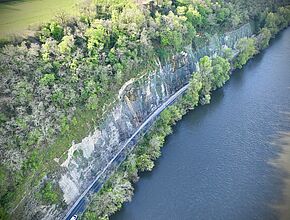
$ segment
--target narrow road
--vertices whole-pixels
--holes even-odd
[[[139,133],[147,124],[153,120],[167,107],[171,104],[181,95],[187,90],[188,86],[188,83],[174,94],[148,117],[136,131],[125,143],[123,146],[111,160],[97,176],[95,179],[89,186],[80,196],[78,199],[70,209],[67,213],[64,219],[66,220],[70,220],[73,216],[83,212],[85,209],[88,202],[86,199],[86,197],[90,191],[92,191],[97,192],[101,187],[103,183],[99,181],[100,177],[106,172],[111,165],[119,159],[119,157],[123,151],[127,148],[128,144],[132,141],[135,136],[139,134]],[[118,163],[120,163],[124,160],[119,160]]]

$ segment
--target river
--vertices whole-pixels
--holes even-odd
[[[290,168],[285,155],[287,144],[282,147],[277,147],[287,132],[290,132],[290,122],[288,112],[290,112],[290,27],[277,36],[271,43],[270,47],[250,61],[242,70],[235,71],[230,80],[223,88],[213,92],[211,104],[199,107],[188,114],[174,126],[173,133],[167,139],[161,155],[152,172],[142,174],[140,180],[135,186],[135,194],[131,202],[125,204],[121,211],[112,217],[113,220],[180,220],[199,220],[220,219],[225,220],[278,219],[289,214],[290,204],[285,203],[290,201],[286,183]]]

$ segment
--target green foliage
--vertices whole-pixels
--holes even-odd
[[[52,97],[52,101],[57,104],[60,105],[61,105],[65,104],[64,99],[65,101],[65,93],[64,95],[63,91],[59,90],[57,90],[53,92]]]
[[[172,46],[176,48],[180,48],[182,44],[182,34],[180,32],[176,31],[171,31],[169,28],[168,30],[164,30],[160,35],[161,41],[161,45],[164,46]]]
[[[49,27],[51,34],[51,35],[55,40],[60,41],[62,38],[64,33],[63,29],[60,25],[55,22],[52,22]]]
[[[94,198],[91,204],[94,208],[90,210],[84,214],[83,219],[105,219],[109,219],[109,216],[119,210],[124,202],[130,201],[133,194],[133,188],[131,182],[125,177],[126,173],[118,172],[111,177],[99,193]]]
[[[0,198],[2,198],[2,197],[5,191],[6,192],[8,189],[8,175],[7,171],[4,167],[0,166],[0,190],[1,188],[0,193]],[[1,213],[0,215],[1,217]]]
[[[199,72],[200,72],[202,76],[206,76],[210,74],[213,70],[212,65],[212,60],[209,58],[211,57],[205,56],[204,57],[200,59],[199,64]]]
[[[74,37],[72,36],[64,36],[62,39],[61,43],[58,45],[59,49],[62,54],[69,54],[71,53],[74,46]]]
[[[38,33],[39,40],[44,43],[46,42],[46,39],[50,37],[50,31],[49,27],[45,26],[46,27],[43,27],[40,33]]]
[[[62,117],[61,122],[61,132],[64,134],[69,131],[69,127],[70,129],[69,125],[68,120],[66,117]]]
[[[227,20],[230,16],[231,12],[229,8],[219,8],[217,11],[217,22],[220,24],[222,24],[227,21]]]
[[[83,217],[83,219],[88,220],[100,220],[101,218],[98,218],[97,214],[95,212],[91,211],[87,211],[87,213],[86,211]],[[104,217],[105,218],[103,218],[104,220],[109,219]]]
[[[194,73],[189,83],[189,87],[183,99],[183,103],[188,109],[192,109],[196,106],[198,105],[200,92],[202,88],[202,77],[200,73],[201,72],[197,72],[195,73]]]
[[[41,157],[37,151],[35,149],[28,158],[23,167],[23,168],[25,172],[29,172],[30,170],[34,170],[38,169],[40,165]]]
[[[32,95],[33,88],[32,88],[31,84],[26,81],[20,81],[22,82],[18,82],[14,88],[14,92],[18,102],[25,105],[26,104],[32,101],[33,98]]]
[[[87,107],[92,110],[96,110],[98,107],[98,101],[99,99],[97,95],[95,94],[91,94],[89,98],[88,99],[87,103]]]
[[[0,219],[6,220],[9,219],[9,216],[7,212],[4,208],[0,207]]]
[[[47,182],[41,190],[40,193],[41,193],[41,197],[43,201],[49,204],[57,204],[60,200],[60,196],[57,191],[55,186],[51,182]]]
[[[235,68],[242,68],[243,65],[251,58],[257,53],[256,44],[256,40],[253,38],[243,38],[239,40],[236,47],[239,51],[239,55],[236,58],[234,64]]]
[[[212,82],[211,81],[210,75],[205,75],[207,76],[203,76],[202,83],[202,89],[200,95],[200,104],[202,105],[209,104],[211,99]]]
[[[151,171],[153,169],[154,165],[153,161],[151,159],[150,161],[149,155],[145,154],[146,155],[142,155],[138,157],[136,163],[137,161],[137,168],[141,171]]]
[[[52,85],[55,80],[55,76],[52,72],[51,74],[46,74],[41,78],[39,82],[41,86],[42,85],[43,86]]]
[[[257,48],[258,50],[262,50],[266,48],[269,44],[270,39],[275,37],[275,36],[278,32],[279,31],[287,27],[290,23],[290,7],[288,6],[286,7],[279,7],[276,12],[270,12],[266,13],[266,12],[262,14],[261,18],[263,22],[260,21],[260,23],[264,23],[264,24],[259,32],[257,36]]]
[[[227,80],[229,80],[230,66],[230,64],[228,60],[224,58],[218,56],[214,58],[212,63],[213,67],[212,80],[212,88],[214,89],[222,87]]]
[[[278,25],[279,27],[280,21],[279,16],[275,13],[272,12],[268,13],[266,18],[265,21],[265,27],[269,29],[272,35],[275,35],[279,30]]]
[[[7,116],[3,113],[1,111],[0,116],[0,125],[4,123],[8,120]]]
[[[41,42],[46,42],[47,38],[52,37],[56,40],[59,41],[62,39],[64,32],[63,28],[56,22],[50,22],[52,23],[45,25],[47,26],[42,27],[41,32],[37,34]]]
[[[41,133],[39,129],[34,129],[36,130],[33,130],[29,132],[27,142],[26,141],[27,146],[32,146],[38,143],[41,137]]]
[[[232,60],[234,56],[234,53],[232,49],[230,48],[224,48],[222,52],[222,56],[226,59],[228,60]]]
[[[183,44],[184,36],[185,35],[192,38],[195,33],[195,32],[192,26],[188,26],[186,24],[185,20],[181,17],[176,15],[172,12],[171,12],[167,15],[162,15],[158,13],[157,12],[156,19],[156,23],[159,27],[160,28],[159,32],[160,44],[161,46],[166,48],[167,46],[171,50],[177,51],[181,50]],[[187,28],[189,27],[189,31]]]
[[[262,28],[260,31],[259,35],[257,37],[258,45],[258,49],[261,50],[265,49],[267,46],[268,48],[269,42],[272,36],[271,31],[267,28]]]
[[[92,27],[87,29],[85,33],[85,35],[87,38],[87,45],[88,49],[92,52],[95,50],[93,49],[103,49],[108,38],[108,36],[106,32],[106,30],[101,24],[97,23],[95,23]]]
[[[191,5],[190,5],[187,10],[185,14],[188,20],[196,27],[198,27],[202,25],[202,17],[198,10],[194,7]]]
[[[282,29],[287,27],[290,23],[290,8],[289,6],[287,7],[282,7],[278,8],[278,11],[277,11],[280,21],[280,27],[278,28]]]
[[[289,6],[287,7],[280,7],[276,13],[274,12],[269,12],[267,15],[265,19],[265,28],[268,28],[270,31],[273,37],[277,34],[278,31],[286,27],[290,24],[290,10]]]

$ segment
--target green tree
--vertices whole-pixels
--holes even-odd
[[[0,198],[2,198],[7,191],[8,189],[8,174],[6,169],[2,166],[0,166]]]
[[[224,58],[218,56],[214,58],[213,59],[212,63],[213,65],[212,80],[212,89],[221,88],[228,79],[229,81],[230,65],[229,61]]]
[[[1,219],[5,220],[3,219],[9,219],[9,216],[7,212],[4,208],[0,207],[0,219]]]
[[[243,65],[247,63],[247,61],[251,58],[257,53],[256,46],[256,40],[252,38],[243,38],[239,40],[236,47],[238,49],[239,53],[234,62],[235,69],[236,68],[242,68]]]
[[[143,171],[151,171],[153,169],[154,165],[153,161],[149,158],[149,155],[145,154],[144,155],[140,155],[137,159],[136,162],[138,169],[138,170]]]
[[[71,53],[74,46],[74,37],[70,35],[71,36],[64,36],[62,39],[61,44],[60,42],[58,46],[60,51],[63,54],[69,54]]]
[[[193,73],[191,80],[190,80],[188,89],[183,99],[183,104],[187,107],[185,108],[192,109],[198,105],[200,92],[202,88],[202,77],[200,73],[201,72],[197,72]]]
[[[96,22],[97,23],[94,23],[93,27],[87,29],[85,33],[85,35],[87,38],[87,47],[92,53],[96,48],[99,49],[103,49],[108,39],[108,35],[106,30],[100,23]]]
[[[58,24],[56,22],[52,22],[49,27],[52,37],[56,40],[59,41],[62,39],[63,35],[64,31],[63,33],[63,28]]]
[[[211,99],[212,82],[210,78],[210,75],[206,75],[208,76],[203,76],[202,81],[202,87],[200,97],[200,104],[202,105],[209,104]]]
[[[43,200],[48,203],[51,204],[57,204],[59,202],[60,198],[59,193],[58,195],[57,191],[54,186],[51,182],[47,182],[44,186],[40,192]]]
[[[85,220],[95,220],[100,219],[98,218],[96,213],[92,211],[86,211],[83,217]]]
[[[232,60],[234,56],[234,53],[232,49],[227,47],[222,50],[222,55],[225,59],[230,60]]]
[[[209,56],[205,56],[201,58],[198,64],[199,68],[199,72],[200,72],[202,76],[206,76],[212,73],[213,70],[212,65],[212,61]]]
[[[269,43],[270,40],[272,35],[271,36],[271,31],[267,28],[262,28],[260,31],[258,36],[257,37],[258,49],[261,50],[266,49],[264,48],[268,47]]]
[[[52,73],[48,74],[46,74],[40,79],[39,83],[44,86],[51,85],[54,83],[55,79],[55,75]]]
[[[265,22],[265,27],[269,29],[271,31],[271,35],[273,36],[276,35],[276,34],[279,30],[278,25],[279,27],[280,21],[279,17],[277,13],[269,12],[266,17]]]
[[[33,170],[39,169],[38,168],[40,165],[41,159],[41,155],[35,150],[34,150],[23,165],[23,170],[28,173],[29,172]]]
[[[280,23],[280,27],[278,28],[282,29],[285,28],[289,25],[290,21],[290,8],[286,7],[279,7],[277,13],[279,16]]]
[[[29,103],[33,100],[33,96],[32,91],[33,93],[33,89],[31,85],[31,84],[26,81],[23,80],[23,81],[17,83],[15,87],[13,92],[17,98],[17,102],[21,103],[21,104],[25,105]]]
[[[192,23],[194,27],[197,27],[201,25],[202,23],[202,17],[198,10],[193,6],[191,5],[189,5],[187,10],[185,14],[188,20]]]

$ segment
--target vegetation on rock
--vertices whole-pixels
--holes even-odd
[[[0,215],[4,216],[6,211],[10,213],[27,193],[45,177],[54,172],[60,167],[55,158],[61,159],[74,139],[77,143],[99,124],[108,103],[113,102],[121,86],[129,79],[156,67],[155,60],[168,61],[172,55],[183,50],[185,46],[191,45],[196,48],[204,45],[213,34],[237,28],[244,23],[259,18],[261,25],[257,29],[261,29],[257,39],[242,39],[236,47],[241,51],[235,61],[235,67],[240,67],[260,49],[268,45],[270,38],[290,23],[290,7],[275,7],[275,1],[213,1],[175,0],[154,1],[147,4],[140,4],[132,0],[86,1],[80,8],[80,16],[67,19],[61,17],[43,26],[35,36],[24,40],[4,44],[0,50],[0,107],[1,111],[0,118],[0,196]],[[150,170],[155,166],[152,161],[160,156],[160,150],[165,138],[171,131],[171,125],[181,118],[186,111],[195,107],[198,103],[204,104],[209,103],[211,91],[222,86],[229,78],[229,63],[225,57],[205,57],[200,60],[199,70],[191,78],[190,87],[181,104],[169,108],[163,112],[154,129],[158,130],[139,145],[135,153],[134,166],[129,176],[136,180],[136,169],[143,171]],[[115,194],[119,196],[114,208],[110,207],[111,203],[101,211],[97,211],[97,216],[108,216],[120,208],[120,204],[128,200],[131,190],[131,179],[125,181],[123,176],[118,180],[117,175],[110,188],[104,188],[100,194],[106,196],[105,201],[115,201]],[[58,203],[62,198],[51,193],[52,186],[46,185],[42,190],[44,203]],[[108,196],[105,192],[110,192],[116,190]],[[270,8],[275,8],[271,13]],[[118,186],[124,184],[123,188]]]

